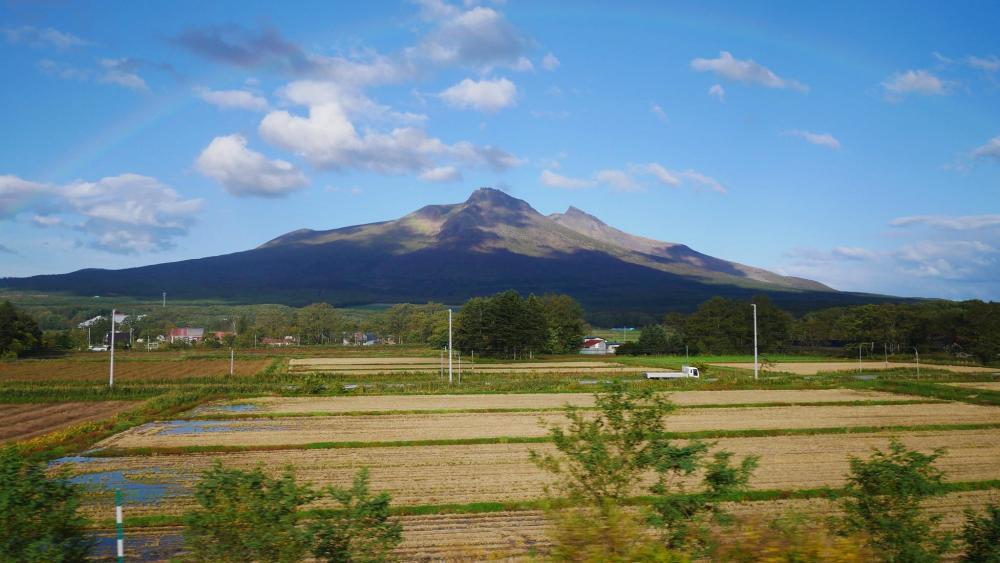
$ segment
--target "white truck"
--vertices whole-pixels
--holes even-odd
[[[700,378],[700,374],[697,367],[689,366],[684,365],[679,372],[645,372],[644,374],[645,378],[650,380],[671,379],[696,378]]]

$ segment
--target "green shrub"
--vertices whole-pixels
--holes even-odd
[[[84,534],[83,528],[85,521],[78,513],[78,489],[61,473],[51,477],[47,476],[44,464],[27,460],[13,446],[0,450],[0,561],[37,562],[66,562],[85,561],[93,545],[93,540]]]
[[[961,536],[966,546],[961,561],[968,563],[1000,563],[1000,506],[991,504],[986,507],[985,515],[980,516],[971,511],[966,511],[966,521],[962,531]]]

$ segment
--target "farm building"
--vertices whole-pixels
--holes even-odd
[[[277,347],[294,346],[298,344],[296,337],[292,336],[286,336],[283,338],[264,338],[261,340],[261,344],[272,347]]]
[[[579,352],[580,354],[595,355],[599,355],[614,354],[619,346],[618,343],[611,342],[599,337],[585,337]]]
[[[169,339],[171,343],[178,342],[187,342],[191,343],[201,341],[204,337],[204,328],[172,328],[169,333]]]

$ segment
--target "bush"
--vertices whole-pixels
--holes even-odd
[[[934,528],[940,517],[925,515],[920,503],[927,498],[942,493],[942,472],[933,464],[944,452],[939,449],[930,454],[909,450],[901,442],[892,439],[887,453],[876,449],[868,460],[851,457],[846,496],[842,502],[845,515],[843,522],[846,532],[865,534],[870,545],[884,562],[937,562],[950,545],[950,535],[935,532]]]
[[[985,515],[980,516],[971,511],[966,511],[966,521],[962,531],[961,536],[966,546],[961,561],[969,563],[1000,563],[1000,506],[991,504],[986,507]]]
[[[636,561],[670,563],[691,561],[685,554],[669,551],[645,526],[639,515],[629,513],[612,504],[599,510],[591,507],[577,507],[551,512],[552,525],[548,534],[554,545],[549,555],[552,561],[600,563],[613,562],[627,563]]]
[[[792,514],[768,522],[761,519],[752,519],[740,523],[738,533],[717,534],[711,560],[730,563],[753,563],[762,562],[785,563],[847,563],[873,561],[874,555],[864,547],[865,539],[855,536],[838,536],[821,524],[809,521],[800,516]]]
[[[43,464],[27,460],[11,445],[0,452],[0,560],[26,562],[66,562],[85,561],[93,545],[93,540],[84,534],[83,527],[86,522],[78,513],[78,488],[68,481],[64,473],[48,478]]]
[[[201,508],[186,515],[185,541],[191,559],[198,561],[236,562],[249,561],[290,562],[303,560],[308,553],[320,561],[374,563],[391,559],[391,552],[401,540],[401,526],[388,521],[390,497],[384,493],[373,496],[369,493],[367,471],[363,469],[356,475],[352,488],[345,490],[329,487],[321,492],[296,483],[292,473],[288,470],[279,478],[270,477],[260,468],[250,471],[225,469],[218,463],[206,472],[196,488],[195,497]],[[322,497],[325,492],[339,504],[339,509],[317,511],[310,521],[303,523],[301,509],[309,503]]]

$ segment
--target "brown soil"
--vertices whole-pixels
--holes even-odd
[[[11,440],[23,440],[51,432],[74,424],[99,420],[130,408],[139,403],[128,401],[104,401],[102,402],[80,402],[17,404],[0,404],[0,442]]]

